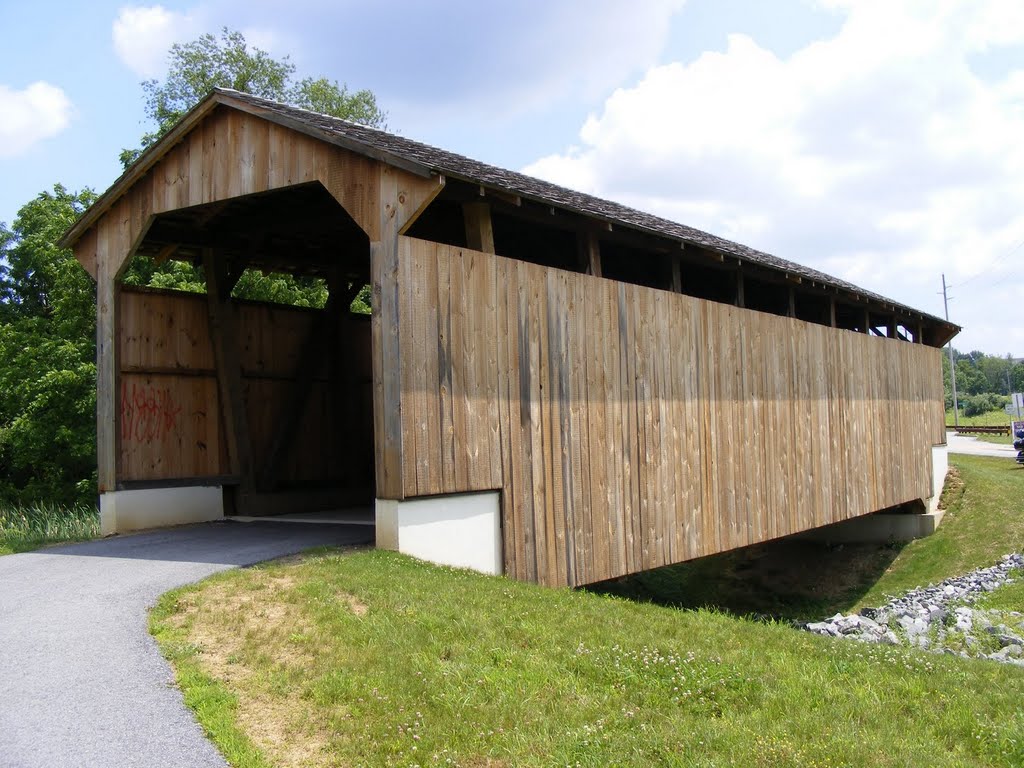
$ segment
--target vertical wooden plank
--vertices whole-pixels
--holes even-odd
[[[377,498],[403,500],[403,442],[401,418],[401,358],[399,312],[400,303],[398,241],[395,202],[398,198],[398,184],[394,171],[381,164],[379,181],[380,199],[380,240],[370,242],[373,310],[371,323],[374,375],[374,419]]]
[[[538,583],[548,584],[553,582],[553,572],[549,558],[550,541],[546,503],[549,485],[546,468],[543,433],[543,388],[545,384],[541,364],[544,354],[541,318],[546,310],[541,302],[542,292],[541,279],[529,265],[522,263],[519,267],[520,278],[525,292],[522,298],[521,317],[527,322],[520,333],[521,345],[524,339],[528,339],[526,366],[527,380],[529,389],[527,400],[529,411],[529,451],[531,463],[531,479],[533,525]]]
[[[509,297],[508,259],[495,259],[493,278],[495,286],[496,305],[495,330],[497,337],[496,360],[499,443],[501,463],[503,568],[507,575],[520,578],[519,540],[520,536],[515,504],[515,499],[518,489],[514,483],[514,477],[512,449],[514,428],[510,398],[510,332],[508,319]]]
[[[455,438],[454,465],[455,485],[457,489],[467,490],[471,489],[467,457],[467,442],[470,438],[467,429],[466,352],[468,329],[466,319],[465,260],[463,250],[452,250],[449,267],[451,372],[452,421]]]
[[[110,265],[120,257],[115,239],[109,235],[109,228],[102,225],[98,228],[97,253],[97,453],[98,491],[102,493],[116,489],[117,480],[116,471],[118,452],[118,431],[119,395],[117,317],[118,293],[114,275],[110,271]]]
[[[606,285],[598,281],[584,281],[587,297],[585,306],[596,308],[594,316],[586,321],[588,330],[585,347],[586,355],[586,401],[589,449],[587,456],[590,478],[589,486],[592,545],[592,572],[596,579],[607,578],[611,576],[610,555],[611,550],[610,531],[612,512],[610,504],[607,474],[609,462],[608,449],[606,445],[608,400],[606,376],[605,336],[603,323],[604,309],[603,295],[607,290]]]
[[[502,488],[504,478],[502,456],[500,417],[498,306],[497,257],[487,256],[482,259],[480,294],[482,317],[478,332],[483,334],[484,340],[479,351],[482,367],[482,393],[481,414],[486,425],[484,436],[486,451],[485,457],[489,458],[489,477],[487,488]]]
[[[548,270],[545,282],[548,384],[545,398],[551,404],[548,426],[551,479],[549,496],[554,536],[558,583],[574,586],[575,556],[573,540],[568,518],[569,507],[566,503],[566,488],[571,479],[566,470],[568,451],[569,416],[567,390],[566,315],[568,311],[565,272]]]
[[[544,270],[532,270],[536,294],[539,347],[538,362],[538,379],[540,386],[538,394],[541,430],[540,435],[541,470],[544,477],[543,510],[546,535],[546,545],[544,552],[546,563],[546,584],[558,585],[564,574],[563,542],[558,541],[558,525],[555,519],[555,500],[557,493],[554,483],[554,458],[557,454],[554,448],[554,442],[557,437],[557,403],[553,402],[551,395],[555,388],[551,360],[551,339],[549,332],[552,299],[548,291],[548,272]]]
[[[432,259],[420,258],[422,246],[417,242],[402,237],[399,242],[399,266],[400,280],[399,291],[402,298],[400,310],[403,326],[400,338],[401,380],[403,447],[403,487],[405,497],[437,493],[430,488],[430,466],[434,458],[430,451],[428,433],[431,426],[428,422],[426,385],[430,380],[428,374],[425,294],[429,289],[424,280],[424,262]]]
[[[617,296],[619,353],[621,359],[620,370],[620,387],[623,401],[621,435],[624,450],[623,493],[625,502],[623,506],[626,543],[626,572],[637,572],[640,568],[642,542],[637,471],[640,459],[639,431],[637,417],[636,362],[634,335],[635,329],[631,317],[631,303],[628,296],[635,288],[619,282]]]
[[[570,282],[573,298],[572,309],[569,318],[573,342],[569,347],[571,354],[571,440],[572,450],[569,474],[574,480],[574,487],[567,504],[572,504],[577,564],[576,575],[577,583],[586,584],[598,579],[595,560],[594,541],[594,525],[591,502],[592,485],[590,463],[589,423],[590,419],[589,372],[590,359],[589,318],[585,313],[585,308],[591,306],[588,295],[589,279],[573,276]]]
[[[511,481],[517,539],[516,567],[518,577],[537,581],[537,570],[533,507],[532,456],[530,452],[530,423],[529,339],[524,337],[524,331],[527,327],[527,298],[524,291],[518,262],[508,262],[506,266],[506,283],[508,295],[507,317],[508,339],[510,464],[512,468]]]
[[[437,245],[433,249],[437,260],[437,280],[436,311],[438,331],[437,357],[438,361],[438,388],[441,453],[440,457],[443,492],[449,493],[458,492],[455,474],[456,437],[453,424],[452,364],[452,308],[450,294],[451,249]]]

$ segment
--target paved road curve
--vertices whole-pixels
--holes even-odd
[[[974,436],[959,435],[951,431],[946,433],[949,453],[1002,457],[1012,460],[1017,456],[1017,451],[1013,449],[1011,445],[1005,445],[983,441]]]
[[[226,765],[204,736],[172,683],[172,673],[146,630],[146,610],[165,591],[227,569],[273,558],[314,546],[365,543],[372,539],[373,528],[365,526],[230,522],[178,528],[0,557],[0,763],[4,768],[71,767],[121,768],[131,766],[189,768]]]

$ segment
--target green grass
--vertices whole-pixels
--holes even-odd
[[[165,596],[151,614],[151,630],[173,665],[187,702],[232,765],[247,768],[280,765],[376,765],[1015,766],[1024,765],[1024,669],[894,648],[831,641],[793,629],[788,622],[743,617],[743,613],[790,615],[884,602],[885,596],[985,565],[1024,545],[1020,500],[1024,470],[1001,459],[959,455],[944,497],[949,512],[936,535],[904,546],[831,547],[807,542],[778,542],[604,585],[603,592],[555,590],[433,566],[383,551],[319,552],[301,562],[281,562],[225,574]],[[1018,582],[984,598],[993,609],[1018,610],[1024,605],[1024,587]],[[717,603],[722,609],[666,607]]]
[[[99,523],[98,512],[93,508],[82,506],[70,508],[44,504],[21,507],[0,507],[0,555],[29,551],[50,544],[85,540],[99,536]]]
[[[993,426],[1010,427],[1011,417],[1001,408],[972,416],[965,416],[962,408],[959,415],[959,424],[962,426]],[[950,409],[946,411],[946,425],[954,425],[954,418],[953,411]]]
[[[1024,517],[1020,513],[1024,491],[1024,468],[1004,458],[954,456],[953,470],[942,501],[948,512],[935,535],[906,544],[863,544],[831,546],[823,542],[780,540],[643,573],[592,587],[591,590],[669,606],[688,608],[710,606],[738,615],[763,615],[792,620],[816,620],[832,614],[882,604],[890,596],[995,562],[1004,554],[1024,548]]]
[[[549,589],[427,565],[390,552],[371,551],[352,554],[322,554],[303,562],[232,572],[164,597],[151,616],[152,631],[175,666],[188,703],[233,765],[460,765],[897,766],[1020,765],[1024,759],[1024,670],[891,648],[832,642],[780,624],[752,621],[710,611],[684,611],[588,593]]]
[[[937,532],[932,536],[908,543],[891,564],[859,601],[858,605],[879,605],[889,596],[994,563],[1004,554],[1024,549],[1024,517],[1021,513],[1024,490],[1024,468],[1014,462],[999,458],[957,455],[952,462],[956,474],[947,483],[943,499],[947,512]]]
[[[975,602],[975,607],[1006,611],[1015,611],[1024,614],[1024,571],[1018,570],[1013,573],[1014,581],[995,590],[983,596]]]

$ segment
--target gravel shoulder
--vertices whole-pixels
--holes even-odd
[[[170,529],[53,548],[0,558],[0,736],[0,761],[7,768],[71,766],[118,768],[125,766],[225,766],[223,759],[205,737],[173,684],[173,675],[147,631],[147,610],[163,592],[230,568],[244,566],[318,546],[356,545],[372,542],[373,530],[365,526],[230,522]]]

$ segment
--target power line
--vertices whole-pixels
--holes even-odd
[[[1024,245],[1023,239],[1010,250],[994,260],[985,268],[958,284],[951,284],[950,287],[962,287],[987,274],[991,274],[992,268],[1004,261],[1021,249]],[[995,283],[985,284],[990,285]]]

